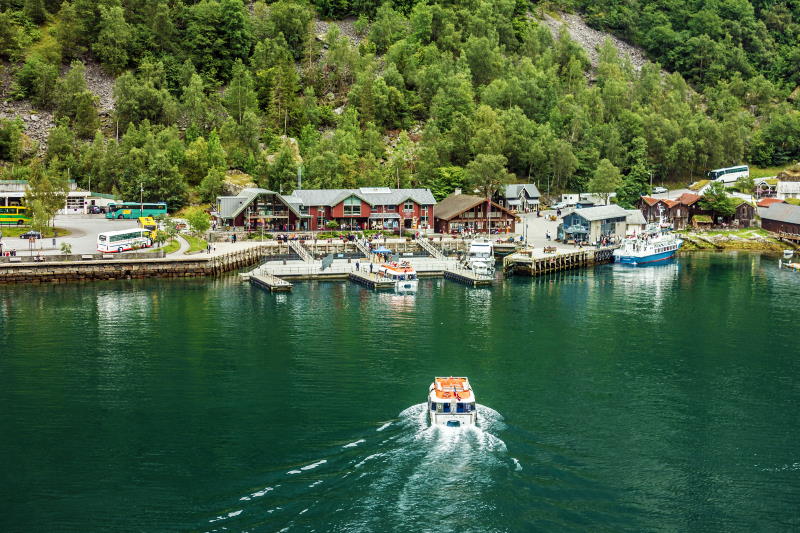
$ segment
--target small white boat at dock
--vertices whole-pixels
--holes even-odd
[[[476,275],[488,277],[493,277],[495,273],[495,261],[493,245],[489,240],[477,240],[471,242],[468,251],[466,259],[466,267],[473,271]]]
[[[449,427],[457,427],[473,425],[477,422],[477,414],[475,397],[467,377],[435,377],[429,388],[428,409],[432,425],[443,425]]]
[[[395,290],[399,293],[416,293],[418,285],[418,280],[416,271],[409,261],[402,261],[398,262],[390,262],[381,264],[378,268],[378,275],[391,280],[395,282]]]

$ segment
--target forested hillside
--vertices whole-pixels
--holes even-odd
[[[563,6],[586,10],[590,21],[645,47],[656,61],[638,69],[619,57],[610,41],[599,50],[599,63],[592,68],[585,51],[562,32],[554,37],[537,19],[543,15],[542,5],[510,0],[423,3],[320,0],[310,4],[294,0],[245,4],[238,0],[169,1],[165,0],[0,0],[0,50],[6,82],[4,98],[51,111],[57,123],[42,151],[25,134],[22,120],[0,119],[0,156],[3,178],[53,183],[71,177],[91,189],[135,198],[143,185],[146,199],[167,201],[174,207],[212,199],[222,191],[226,172],[233,169],[250,174],[261,187],[291,192],[300,166],[305,187],[429,186],[439,198],[456,187],[493,185],[511,180],[534,180],[544,192],[617,187],[621,204],[630,204],[649,189],[651,172],[658,183],[690,180],[710,168],[743,162],[776,166],[800,157],[800,114],[798,100],[797,8],[729,0],[716,6],[604,1]],[[113,112],[99,115],[97,97],[86,83],[84,64],[97,61],[115,78]],[[319,18],[356,15],[343,35],[337,24],[322,24]]]

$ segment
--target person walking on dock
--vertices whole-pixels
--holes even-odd
[[[356,261],[355,265],[356,271],[356,272],[360,272],[360,266],[359,261]]]

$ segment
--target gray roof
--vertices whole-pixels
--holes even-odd
[[[620,217],[627,218],[629,213],[623,208],[616,204],[578,209],[573,212],[588,221],[604,220],[607,219]]]
[[[359,189],[299,189],[294,191],[292,196],[300,198],[304,206],[333,206],[354,195],[372,206],[381,205],[400,205],[409,199],[420,205],[435,205],[436,201],[429,189],[393,189],[381,187],[363,187]]]
[[[793,224],[800,224],[800,206],[784,203],[775,203],[767,207],[762,207],[758,209],[758,213],[761,218],[764,219]]]
[[[532,184],[510,184],[505,186],[504,196],[506,199],[519,198],[524,191],[528,198],[539,198],[541,195],[536,185],[531,183]]]
[[[299,217],[305,217],[300,212],[295,198],[289,196],[285,197],[276,192],[270,190],[259,188],[246,188],[241,190],[237,196],[222,196],[217,198],[219,206],[218,211],[220,218],[234,218],[240,214],[247,206],[251,204],[256,197],[263,194],[271,194],[277,196],[292,211]]]
[[[630,210],[626,210],[628,214],[627,218],[626,223],[630,225],[643,225],[647,224],[645,217],[641,210],[637,209],[632,209]]]

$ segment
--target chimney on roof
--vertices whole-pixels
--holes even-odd
[[[462,194],[462,189],[460,188],[455,188],[454,191],[454,195],[458,195]]]

